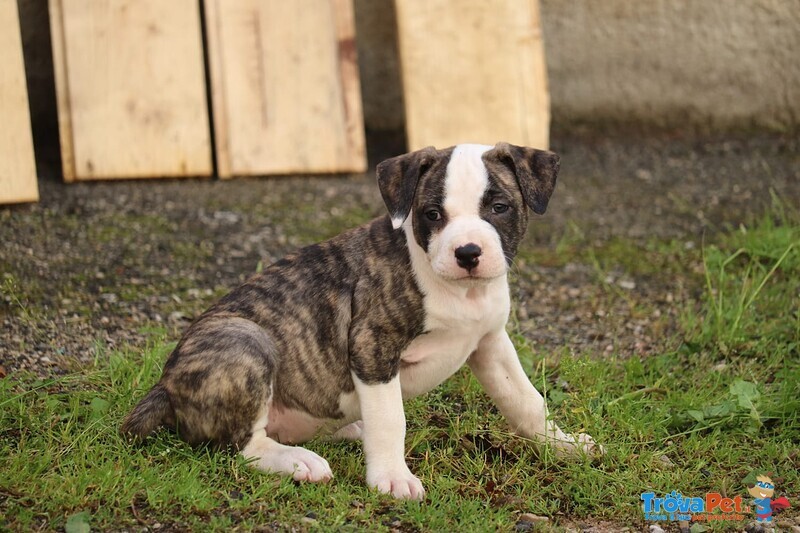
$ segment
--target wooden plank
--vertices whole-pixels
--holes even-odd
[[[26,81],[16,0],[0,0],[0,115],[2,122],[0,129],[0,203],[32,202],[38,200],[38,188],[28,102]]]
[[[62,172],[63,180],[69,183],[76,180],[76,176],[70,103],[66,71],[66,46],[62,23],[61,0],[50,0],[49,9],[51,32],[51,40],[53,51],[54,77],[56,89],[56,93]]]
[[[50,0],[50,10],[63,168],[65,181],[114,178],[171,177],[210,175],[212,171],[210,136],[206,96],[199,6],[196,0]]]
[[[354,32],[353,0],[207,0],[205,6],[218,172],[220,176],[361,171],[366,169],[365,145]]]
[[[399,43],[406,110],[408,145],[411,150],[430,145],[444,147],[463,142],[494,143],[501,140],[522,145],[546,148],[549,142],[549,99],[538,0],[396,0]]]

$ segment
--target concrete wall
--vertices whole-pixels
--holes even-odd
[[[551,96],[553,124],[560,128],[573,124],[632,123],[672,128],[689,125],[700,129],[735,128],[800,129],[800,0],[540,0]],[[373,129],[403,128],[402,103],[392,0],[355,0],[366,122]]]
[[[31,121],[38,175],[60,176],[59,131],[58,127],[54,76],[53,69],[49,18],[47,8],[47,0],[19,0],[18,5],[29,99],[30,103]]]
[[[800,0],[541,0],[542,16],[554,119],[569,122],[642,122],[670,126],[686,123],[709,128],[743,128],[797,129],[800,124]]]
[[[393,0],[354,0],[358,58],[361,77],[363,108],[367,129],[385,131],[402,130],[405,126],[405,119],[396,23]]]

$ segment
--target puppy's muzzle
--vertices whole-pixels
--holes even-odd
[[[481,247],[474,243],[470,243],[456,248],[454,252],[458,266],[469,271],[478,266],[479,262],[479,258],[482,253]]]

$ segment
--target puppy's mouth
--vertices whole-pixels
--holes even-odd
[[[454,274],[450,272],[443,273],[439,273],[439,276],[449,281],[470,284],[476,284],[485,283],[501,277],[506,273],[504,272],[497,274],[493,273],[489,274],[479,271],[476,267],[476,269],[463,270],[457,274]]]
[[[489,278],[493,279],[495,276],[488,277],[477,271],[477,268],[473,268],[471,269],[467,269],[467,274],[458,278],[464,280],[468,279],[485,279]]]
[[[444,259],[429,253],[428,258],[434,274],[445,281],[471,285],[486,283],[496,279],[501,278],[507,273],[507,268],[504,262],[502,266],[495,261],[478,262],[473,266],[466,268],[457,264],[448,257]]]

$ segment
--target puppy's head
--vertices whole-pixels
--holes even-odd
[[[528,220],[527,207],[539,214],[544,213],[554,188],[559,166],[559,157],[551,152],[501,143],[494,146],[464,144],[442,150],[430,147],[386,160],[378,165],[377,172],[379,187],[395,228],[408,227],[413,234],[414,240],[425,253],[435,274],[449,280],[488,280],[504,275],[525,232]]]

